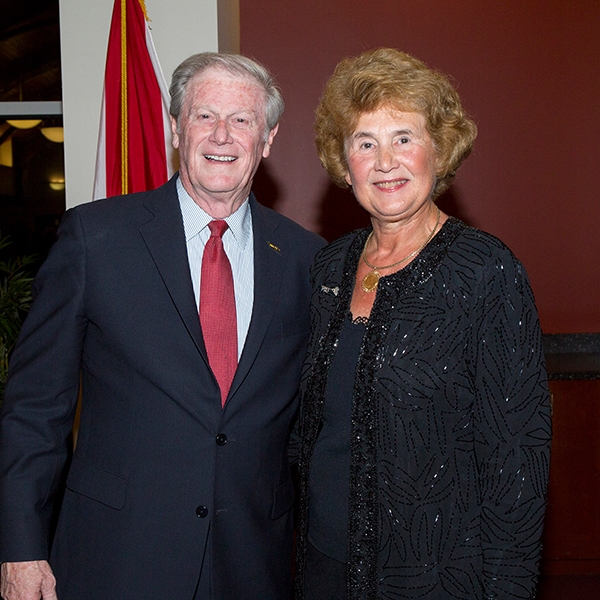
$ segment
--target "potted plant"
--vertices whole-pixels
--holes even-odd
[[[0,260],[0,403],[4,396],[4,390],[7,377],[9,358],[18,336],[21,325],[31,302],[31,287],[33,279],[29,272],[29,266],[34,262],[35,256],[28,255],[21,257]],[[0,252],[12,242],[6,237],[0,237]]]

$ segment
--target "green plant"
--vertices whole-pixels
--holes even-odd
[[[18,336],[21,325],[31,302],[31,287],[33,279],[29,272],[29,267],[36,260],[34,256],[29,255],[21,257],[0,260],[0,403],[4,395],[4,391],[7,375],[9,358]],[[0,251],[4,249],[11,244],[10,238],[0,236]]]

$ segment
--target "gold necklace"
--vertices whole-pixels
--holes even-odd
[[[383,269],[388,269],[401,264],[407,261],[420,253],[431,240],[435,233],[439,224],[441,212],[438,206],[437,218],[435,226],[428,237],[422,245],[405,257],[395,263],[385,266],[376,266],[371,264],[366,257],[366,249],[370,240],[373,235],[373,230],[369,235],[365,243],[362,254],[362,258],[366,265],[372,270],[366,274],[362,281],[362,287],[363,291],[368,293],[376,291],[380,277],[381,277],[379,271]]]

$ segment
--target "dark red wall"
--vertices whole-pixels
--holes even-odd
[[[261,200],[330,239],[367,222],[351,195],[332,188],[315,155],[312,131],[313,113],[323,86],[339,59],[377,46],[393,46],[413,54],[455,78],[463,102],[480,127],[473,154],[461,168],[453,188],[439,203],[446,211],[502,238],[524,263],[530,275],[545,333],[600,332],[600,195],[597,182],[600,175],[600,1],[594,0],[505,0],[495,3],[478,0],[305,0],[294,2],[278,0],[240,0],[242,52],[263,61],[276,75],[286,100],[286,111],[271,157],[266,161],[256,184]]]

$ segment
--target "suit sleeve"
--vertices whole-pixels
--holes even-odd
[[[474,332],[477,398],[475,413],[475,441],[476,465],[482,498],[481,537],[485,599],[529,598],[534,596],[541,549],[541,539],[548,475],[551,428],[549,395],[542,348],[542,338],[533,296],[525,273],[519,262],[511,255],[498,260],[487,267],[476,309],[479,315]]]
[[[33,293],[34,299],[11,360],[0,425],[0,562],[47,559],[57,495],[71,448],[71,435],[78,396],[82,349],[87,323],[84,304],[85,254],[81,224],[76,211],[68,211],[63,218],[59,231],[59,237],[35,279]]]

